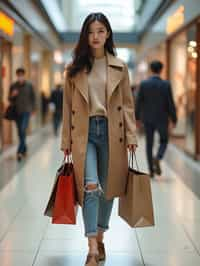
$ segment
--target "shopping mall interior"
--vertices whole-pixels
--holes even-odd
[[[98,265],[96,264],[84,264],[88,250],[87,239],[84,235],[84,224],[80,205],[77,212],[76,225],[64,224],[53,224],[51,219],[43,214],[54,183],[56,172],[63,160],[64,156],[60,148],[62,133],[62,119],[57,135],[54,131],[55,105],[51,102],[53,90],[58,86],[65,89],[66,81],[65,69],[74,58],[74,49],[79,40],[81,28],[85,19],[90,13],[101,12],[106,15],[111,25],[117,57],[128,67],[131,94],[136,105],[137,97],[141,87],[141,83],[152,75],[149,66],[152,61],[159,60],[163,65],[161,79],[170,81],[178,121],[175,126],[169,130],[169,141],[165,156],[161,162],[162,174],[149,179],[153,205],[154,225],[145,227],[130,226],[119,215],[119,196],[116,197],[110,221],[110,228],[105,235],[106,260],[97,264],[108,266],[200,266],[200,101],[200,0],[35,0],[0,0],[0,221],[0,266],[61,266]],[[26,132],[27,136],[28,153],[23,158],[15,157],[20,137],[15,121],[5,119],[5,113],[10,105],[10,90],[16,79],[16,71],[19,67],[25,69],[25,79],[31,84],[35,97],[35,109],[30,118]],[[145,129],[141,124],[137,128],[137,146],[136,153],[138,169],[145,173],[149,173],[146,154]],[[155,151],[159,144],[159,135],[155,134]],[[85,138],[79,134],[77,144]],[[119,132],[124,132],[119,128],[115,128]],[[74,136],[73,142],[77,142]]]

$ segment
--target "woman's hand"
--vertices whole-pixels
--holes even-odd
[[[65,151],[64,149],[64,155],[67,156],[71,153],[70,152],[67,148]]]
[[[137,144],[131,144],[127,146],[129,150],[129,152],[135,152],[137,147]]]

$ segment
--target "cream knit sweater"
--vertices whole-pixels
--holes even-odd
[[[107,74],[107,67],[106,56],[102,57],[104,58],[94,59],[94,63],[91,71],[88,76],[89,91],[90,111],[90,116],[96,116],[98,115],[107,116],[106,98],[106,94]]]

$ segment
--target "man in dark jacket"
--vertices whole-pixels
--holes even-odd
[[[53,103],[54,107],[53,119],[53,123],[54,133],[56,137],[58,134],[58,130],[62,119],[62,115],[63,97],[63,92],[62,87],[59,83],[53,91],[52,91],[51,95],[50,102]]]
[[[136,119],[142,121],[144,125],[145,132],[146,138],[146,149],[149,169],[151,177],[153,178],[155,173],[161,175],[160,159],[163,159],[167,147],[168,141],[168,136],[169,124],[171,127],[175,127],[177,121],[176,110],[174,102],[172,93],[172,89],[169,81],[162,80],[160,76],[163,68],[163,64],[159,61],[153,61],[150,65],[152,75],[149,79],[142,81],[140,87],[136,103]],[[157,154],[155,158],[153,158],[153,154],[154,134],[156,131],[159,133],[160,139],[160,145]]]
[[[35,111],[35,95],[33,87],[31,83],[25,80],[25,69],[21,68],[16,69],[17,81],[13,83],[10,87],[9,96],[9,101],[14,103],[16,107],[17,116],[16,123],[18,132],[19,140],[19,144],[17,152],[17,158],[19,161],[25,156],[27,151],[26,138],[26,131],[28,127],[30,117],[31,113]]]

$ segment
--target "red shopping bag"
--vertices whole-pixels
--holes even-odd
[[[55,202],[53,208],[52,219],[52,223],[55,224],[76,224],[77,202],[76,197],[75,180],[73,166],[72,162],[67,161],[69,162],[63,164],[63,169],[58,177],[58,179],[55,198]]]

